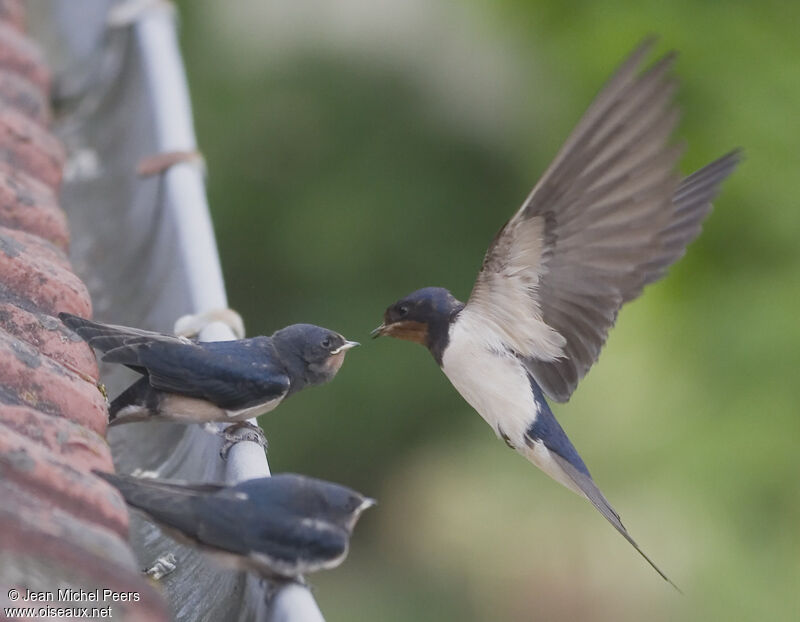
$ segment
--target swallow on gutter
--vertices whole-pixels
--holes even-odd
[[[138,329],[99,323],[66,313],[60,313],[61,320],[94,348],[104,352],[103,361],[125,365],[143,375],[112,401],[109,409],[110,425],[149,420],[167,420],[183,423],[242,422],[273,410],[286,398],[304,388],[323,384],[333,379],[342,366],[346,352],[359,344],[331,330],[308,324],[295,324],[279,330],[272,335],[231,341],[204,342]]]
[[[301,582],[303,574],[336,567],[346,558],[353,529],[363,511],[375,504],[374,500],[344,486],[300,475],[284,474],[249,480],[233,486],[203,483],[199,484],[117,475],[95,471],[97,475],[116,487],[131,507],[139,511],[179,542],[193,545],[228,565],[269,579]]]

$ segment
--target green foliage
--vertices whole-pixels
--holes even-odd
[[[315,578],[318,599],[329,620],[724,620],[790,620],[798,616],[798,374],[800,367],[800,211],[796,194],[800,128],[799,6],[791,3],[639,2],[572,3],[475,0],[458,10],[445,3],[421,17],[434,43],[383,53],[378,35],[370,47],[309,42],[272,58],[230,25],[219,25],[220,6],[209,2],[182,2],[184,51],[194,98],[198,138],[210,166],[209,193],[231,305],[243,314],[250,334],[267,333],[298,320],[324,324],[362,342],[333,384],[298,395],[264,419],[273,470],[304,472],[354,485],[381,500],[366,516],[354,539],[351,557],[341,569]],[[441,285],[466,298],[488,241],[525,195],[612,69],[646,33],[660,34],[659,50],[678,48],[687,172],[740,145],[748,158],[725,187],[703,234],[666,279],[624,310],[597,367],[558,415],[595,476],[641,545],[688,594],[683,599],[672,592],[589,507],[510,452],[456,394],[425,351],[408,343],[367,340],[387,304],[419,286]],[[448,74],[430,79],[430,67],[456,36],[474,43],[457,72],[489,90],[495,83],[479,59],[495,50],[514,79],[491,99],[471,101]],[[249,11],[257,2],[239,1],[229,11]]]

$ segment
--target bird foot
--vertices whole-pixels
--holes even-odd
[[[231,448],[236,444],[243,441],[248,441],[256,443],[266,450],[268,443],[263,431],[260,427],[245,421],[226,426],[225,429],[218,433],[225,440],[220,450],[220,456],[223,460],[227,460],[228,454]]]

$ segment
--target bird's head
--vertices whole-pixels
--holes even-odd
[[[331,523],[351,532],[363,511],[375,505],[376,501],[354,490],[342,485],[306,476],[288,473],[282,473],[272,477],[270,482],[261,485],[265,487],[269,485],[270,500],[299,516],[304,516],[310,519]]]
[[[327,483],[323,486],[319,485],[317,491],[331,521],[337,524],[351,532],[364,510],[368,509],[376,504],[375,500],[342,485]]]
[[[325,328],[308,324],[294,324],[278,331],[272,336],[276,346],[283,356],[288,355],[303,367],[303,375],[307,384],[312,385],[322,384],[332,380],[343,364],[346,351],[361,344],[354,341],[349,341],[340,334]]]
[[[383,323],[370,333],[375,338],[384,335],[415,342],[430,347],[431,343],[431,332],[435,330],[446,330],[452,320],[464,306],[447,289],[436,287],[426,287],[412,293],[397,301],[386,309]]]

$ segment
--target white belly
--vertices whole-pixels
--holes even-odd
[[[505,435],[518,450],[525,448],[525,432],[534,420],[538,410],[530,386],[526,371],[519,361],[502,354],[501,346],[480,340],[481,331],[471,326],[472,318],[463,316],[450,327],[450,339],[442,360],[442,369],[452,384],[465,399],[501,437]]]
[[[160,406],[161,414],[166,418],[180,422],[193,422],[200,423],[214,421],[242,421],[259,416],[274,409],[282,400],[283,396],[258,405],[239,410],[224,410],[203,399],[193,398],[173,394],[169,394],[164,397]]]
[[[518,360],[501,354],[503,345],[483,338],[485,331],[481,331],[471,316],[463,316],[451,326],[449,344],[445,350],[441,367],[452,384],[464,398],[489,424],[500,438],[505,437],[516,450],[535,465],[561,484],[579,494],[583,494],[570,477],[560,466],[541,440],[532,439],[526,433],[538,415],[540,406],[535,402],[526,370]]]
[[[254,418],[271,411],[276,408],[283,399],[284,395],[259,405],[254,406],[236,411],[232,410],[226,410],[225,412],[229,420],[234,421],[243,421]]]

